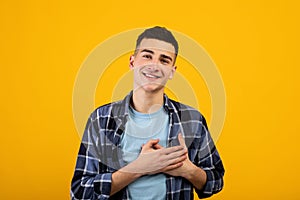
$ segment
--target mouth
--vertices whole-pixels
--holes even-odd
[[[149,73],[143,73],[145,72],[142,73],[146,78],[155,79],[161,78],[161,76],[154,75]]]

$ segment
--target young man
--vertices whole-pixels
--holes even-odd
[[[221,160],[207,128],[205,119],[197,110],[168,98],[164,93],[164,87],[168,80],[172,78],[176,70],[175,62],[178,51],[178,44],[171,32],[161,27],[154,27],[144,31],[138,38],[135,53],[130,58],[130,66],[134,74],[134,89],[121,101],[101,106],[92,113],[87,123],[79,152],[75,171],[71,187],[71,199],[156,199],[193,199],[194,188],[199,198],[208,197],[222,189],[224,170]]]

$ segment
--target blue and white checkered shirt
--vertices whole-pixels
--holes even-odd
[[[79,150],[76,166],[71,186],[71,196],[72,200],[81,199],[120,199],[125,200],[129,199],[128,191],[126,187],[121,190],[112,196],[110,196],[111,187],[112,173],[116,171],[124,166],[120,144],[120,137],[123,132],[129,113],[129,108],[130,100],[132,96],[132,91],[124,100],[104,105],[96,109],[90,116],[87,123]],[[169,123],[168,146],[174,146],[179,144],[177,137],[178,133],[182,133],[188,148],[188,155],[190,160],[197,166],[203,169],[207,175],[207,181],[202,190],[195,190],[199,198],[203,198],[208,197],[220,191],[223,187],[223,180],[224,170],[222,162],[208,130],[205,118],[196,110],[190,107],[170,99],[165,94],[164,99],[164,108],[169,115]],[[166,196],[168,200],[189,200],[194,198],[193,185],[188,181],[181,177],[174,177],[167,175],[166,182],[167,193]]]

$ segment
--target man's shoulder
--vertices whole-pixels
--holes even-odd
[[[169,98],[168,100],[179,109],[184,110],[194,110],[199,112],[197,109],[187,104],[174,100]]]
[[[169,99],[169,100],[175,108],[175,112],[178,112],[179,115],[188,115],[192,118],[202,119],[203,117],[202,113],[197,109],[189,105],[185,104],[181,102],[176,101],[172,99]]]
[[[205,118],[198,109],[192,107],[186,104],[176,101],[170,99],[171,104],[176,108],[174,110],[179,119],[180,120],[182,125],[186,130],[190,130],[191,133],[194,133],[193,128],[199,128],[199,124],[201,128],[202,127],[205,127],[207,130],[207,123]]]
[[[106,118],[110,116],[112,112],[112,110],[117,110],[122,106],[122,102],[124,102],[121,100],[119,101],[117,101],[108,103],[101,105],[95,109],[94,110],[91,114],[91,116],[90,114],[91,119],[95,119],[100,117],[104,117]]]

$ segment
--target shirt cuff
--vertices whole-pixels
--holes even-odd
[[[210,170],[208,170],[204,169],[205,172],[207,176],[206,182],[202,189],[201,190],[197,190],[196,188],[196,193],[197,193],[199,198],[205,198],[209,197],[213,195],[214,179],[213,172]]]
[[[103,197],[100,199],[105,199],[110,197],[111,187],[112,177],[112,173],[101,173],[103,174],[99,174],[95,177],[94,184],[94,191],[101,197]]]

